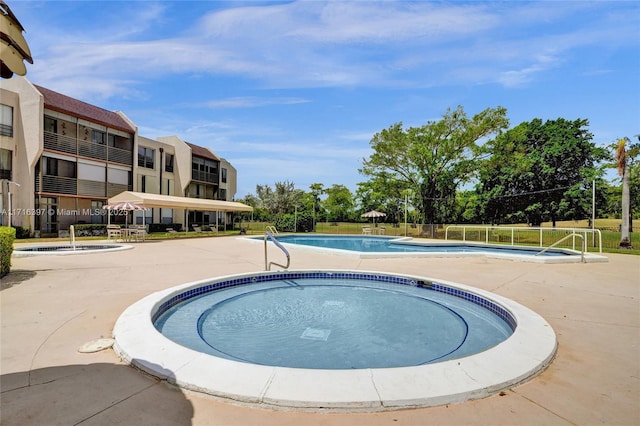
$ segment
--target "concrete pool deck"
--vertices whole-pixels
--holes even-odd
[[[373,413],[327,413],[284,411],[243,406],[173,388],[126,365],[110,350],[82,354],[77,350],[91,340],[110,337],[116,320],[127,307],[148,294],[183,283],[225,275],[264,270],[264,247],[231,237],[147,241],[128,251],[99,254],[14,258],[11,275],[4,277],[0,294],[1,344],[1,424],[6,425],[92,424],[217,425],[320,425],[529,424],[610,424],[629,425],[640,424],[640,257],[625,255],[609,255],[609,263],[577,264],[536,264],[488,258],[430,258],[364,259],[291,249],[291,269],[341,269],[370,270],[426,276],[477,287],[517,301],[543,316],[554,328],[559,343],[556,358],[542,374],[528,382],[488,398],[444,406]],[[277,250],[270,250],[270,260],[281,261]]]

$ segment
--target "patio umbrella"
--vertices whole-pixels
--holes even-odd
[[[376,210],[372,210],[370,211],[365,213],[361,215],[361,217],[372,218],[373,218],[373,222],[375,226],[376,218],[386,216],[386,213],[380,212]]]
[[[137,204],[129,202],[121,202],[119,203],[103,205],[102,208],[109,211],[115,210],[124,211],[127,216],[126,221],[128,227],[128,211],[145,211],[149,209],[142,205]],[[110,213],[108,216],[108,224],[110,224]],[[143,224],[145,219],[143,215]]]

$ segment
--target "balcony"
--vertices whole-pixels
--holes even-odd
[[[132,166],[133,155],[132,151],[108,146],[57,134],[49,132],[44,132],[44,148],[55,151],[91,158]]]
[[[218,178],[217,174],[198,171],[199,170],[192,170],[192,180],[217,184],[218,182]]]
[[[47,149],[73,154],[77,155],[77,140],[66,136],[55,134],[56,133],[44,132],[44,148]]]
[[[106,187],[106,183],[104,182],[95,181],[80,179],[78,179],[77,185],[78,193],[77,195],[103,197],[105,197]]]
[[[46,176],[42,176],[42,180],[36,179],[36,192],[53,193],[75,195],[77,194],[77,178],[72,178],[44,175]]]
[[[111,183],[107,183],[107,197],[112,197],[125,191],[132,191],[133,189],[132,185],[127,185]]]
[[[123,164],[128,165],[132,165],[133,153],[130,151],[118,148],[112,147],[108,147],[108,160],[111,162]]]
[[[98,159],[106,161],[107,159],[107,146],[86,141],[78,141],[78,155],[86,157]]]

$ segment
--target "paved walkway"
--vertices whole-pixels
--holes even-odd
[[[88,354],[77,350],[89,341],[110,336],[115,321],[125,308],[151,292],[186,282],[229,274],[264,270],[264,246],[232,237],[185,239],[136,243],[133,250],[100,254],[14,258],[11,275],[3,278],[0,296],[1,341],[1,425],[297,425],[593,425],[640,425],[640,257],[610,254],[610,262],[587,264],[537,264],[484,258],[408,259],[363,259],[291,249],[292,269],[326,268],[389,271],[442,279],[475,286],[508,297],[538,312],[553,325],[559,344],[558,354],[551,366],[535,379],[493,397],[448,406],[377,413],[320,413],[285,411],[242,406],[173,388],[123,364],[110,349]]]

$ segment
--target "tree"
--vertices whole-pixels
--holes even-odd
[[[363,160],[363,167],[359,170],[365,175],[375,177],[388,173],[415,195],[414,205],[418,208],[423,218],[423,223],[443,222],[447,219],[449,210],[455,201],[455,194],[459,185],[468,181],[475,175],[477,162],[482,150],[478,142],[508,127],[505,107],[488,108],[469,119],[461,106],[454,110],[447,110],[440,121],[431,121],[420,127],[411,127],[404,131],[402,123],[397,123],[374,135],[370,143],[374,153],[367,159]]]
[[[356,197],[359,202],[359,209],[362,213],[372,210],[384,211],[387,215],[385,221],[399,223],[403,217],[406,188],[406,183],[397,180],[394,176],[386,172],[382,172],[366,182],[360,182],[356,191]]]
[[[335,184],[325,190],[327,197],[323,204],[328,214],[328,217],[333,221],[348,221],[353,219],[353,215],[354,201],[353,196],[348,188],[343,185]]]
[[[256,196],[251,194],[247,194],[244,198],[237,200],[249,206],[253,207],[253,212],[240,212],[240,216],[246,220],[248,220],[252,218],[256,220],[262,220],[265,214],[264,210],[260,206],[260,200]]]
[[[283,214],[293,212],[296,206],[300,204],[304,191],[295,189],[295,184],[291,181],[275,182],[275,190],[267,185],[257,185],[256,188],[257,197],[260,201],[260,206],[274,216]]]
[[[627,159],[627,143],[630,142],[628,138],[621,138],[618,142],[615,156],[618,174],[622,177],[622,203],[621,210],[622,214],[621,235],[621,240],[619,244],[619,248],[631,249],[632,247],[629,236],[629,224],[630,202],[630,184],[629,169]]]
[[[323,217],[322,205],[321,204],[321,197],[325,192],[323,184],[319,183],[315,183],[310,185],[310,193],[308,193],[312,200],[313,224],[313,228],[315,231],[315,225],[319,217]]]
[[[551,220],[554,226],[557,219],[577,219],[587,217],[591,209],[591,183],[601,172],[595,165],[606,157],[606,150],[596,147],[591,141],[592,135],[587,129],[589,121],[581,119],[570,121],[560,118],[543,123],[541,119],[525,122],[498,136],[486,145],[491,156],[483,162],[480,171],[480,181],[477,189],[483,204],[483,215],[488,222],[495,223],[501,221],[521,221],[524,217],[528,223],[538,227],[544,220]]]

